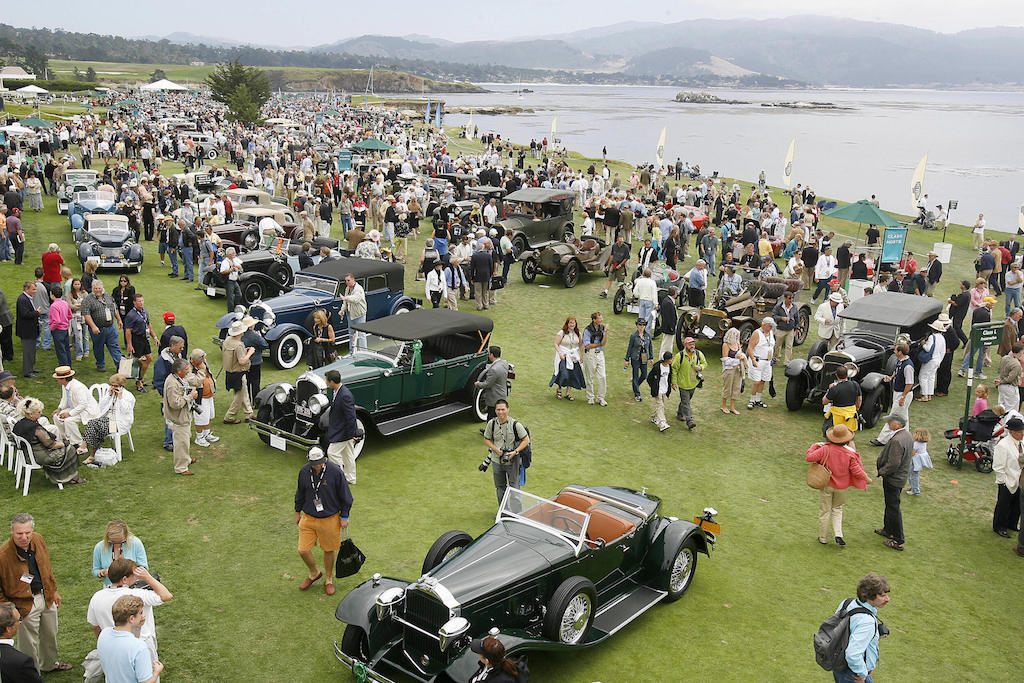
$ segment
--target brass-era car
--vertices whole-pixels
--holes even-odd
[[[508,194],[504,199],[504,208],[505,216],[497,225],[500,234],[504,234],[509,229],[513,230],[512,242],[517,252],[521,254],[530,249],[541,248],[553,242],[563,241],[570,244],[575,238],[575,230],[573,220],[573,207],[575,199],[575,193],[571,191],[531,187],[527,187]]]
[[[603,240],[591,237],[583,240],[576,240],[572,243],[560,242],[553,243],[539,250],[528,250],[520,254],[522,279],[527,283],[532,283],[538,274],[561,278],[565,287],[571,288],[578,284],[581,273],[589,273],[605,270],[610,254],[610,247],[606,246]]]
[[[741,344],[745,346],[754,330],[759,326],[764,317],[769,316],[777,301],[787,291],[798,292],[802,285],[800,280],[769,277],[758,278],[744,270],[742,275],[744,279],[741,291],[737,294],[723,291],[721,286],[714,292],[710,306],[699,308],[688,306],[680,306],[676,334],[677,346],[682,349],[685,337],[692,337],[696,339],[721,342],[729,327],[739,328]],[[809,304],[798,304],[799,316],[793,345],[802,345],[808,336],[812,314]]]
[[[347,594],[336,609],[336,618],[347,625],[340,643],[335,642],[335,656],[364,680],[384,682],[395,672],[422,683],[470,681],[480,660],[470,649],[471,639],[496,633],[509,655],[531,650],[572,651],[600,643],[658,604],[682,598],[694,578],[699,553],[710,555],[720,529],[709,507],[692,522],[663,514],[659,497],[624,487],[571,485],[549,500],[512,488],[507,489],[492,527],[475,539],[458,529],[442,534],[426,553],[421,578],[412,582],[376,575]],[[573,678],[563,672],[561,680]]]

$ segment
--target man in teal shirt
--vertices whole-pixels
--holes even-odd
[[[873,683],[871,674],[879,659],[878,640],[888,633],[877,619],[877,610],[889,602],[889,586],[885,577],[872,573],[865,576],[859,583],[857,589],[857,599],[847,606],[848,610],[857,607],[867,608],[872,614],[857,613],[850,617],[849,638],[846,654],[847,669],[833,671],[834,680],[838,683]],[[837,611],[842,608],[842,603]]]

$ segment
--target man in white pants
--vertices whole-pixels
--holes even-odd
[[[591,314],[591,324],[585,328],[583,333],[584,359],[584,366],[587,382],[586,388],[588,403],[592,405],[596,402],[602,406],[608,406],[605,399],[606,391],[606,368],[603,350],[607,340],[608,326],[603,323],[603,316],[601,312],[596,311]]]
[[[87,386],[73,377],[77,374],[71,367],[61,366],[56,368],[52,376],[62,386],[61,399],[57,409],[53,415],[53,421],[57,428],[61,439],[73,445],[82,444],[81,428],[91,420],[99,416],[99,407]]]
[[[1024,346],[1018,342],[1013,344],[1009,353],[1003,356],[998,367],[999,376],[995,383],[998,388],[998,403],[1008,412],[1018,410],[1020,403],[1019,386],[1024,372],[1021,365],[1021,358],[1024,353]],[[922,370],[922,387],[924,382],[924,375]]]
[[[355,402],[352,394],[342,383],[339,371],[331,369],[325,373],[325,379],[329,389],[334,393],[333,401],[330,410],[327,438],[328,444],[327,457],[342,469],[349,485],[356,484],[356,444],[359,436]]]
[[[749,411],[756,406],[764,408],[768,407],[762,400],[762,394],[765,383],[772,380],[772,360],[776,342],[774,330],[777,326],[773,317],[765,317],[762,322],[761,327],[753,332],[750,338],[747,351],[748,361],[748,376],[753,383],[750,400],[747,407]]]

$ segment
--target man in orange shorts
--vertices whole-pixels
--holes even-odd
[[[298,553],[309,569],[309,574],[299,585],[300,590],[306,590],[326,573],[325,589],[326,595],[334,595],[333,575],[335,553],[339,549],[341,540],[341,529],[348,527],[348,519],[353,500],[346,478],[341,468],[329,461],[320,447],[313,447],[308,454],[308,462],[300,469],[294,503],[295,521],[299,529]],[[319,571],[311,551],[318,541],[323,551],[324,559],[324,571]]]

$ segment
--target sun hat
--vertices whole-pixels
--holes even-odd
[[[74,376],[77,373],[69,366],[58,366],[55,370],[52,376],[55,379],[68,379]]]
[[[247,329],[255,326],[259,321],[255,318],[249,315],[245,315],[241,321],[242,324],[246,326]]]
[[[238,336],[244,333],[247,328],[246,324],[241,320],[235,320],[231,325],[228,331],[228,335],[233,337]]]
[[[854,433],[844,424],[840,423],[826,430],[826,436],[830,442],[837,444],[845,444],[853,440],[855,437]]]
[[[838,303],[842,303],[843,297],[840,292],[834,292],[829,295],[829,300]]]
[[[936,320],[931,322],[928,326],[933,329],[940,332],[944,332],[946,329],[946,324],[937,318]]]
[[[1019,418],[1015,417],[1008,420],[1005,424],[1005,428],[1009,431],[1024,431],[1024,422]]]

